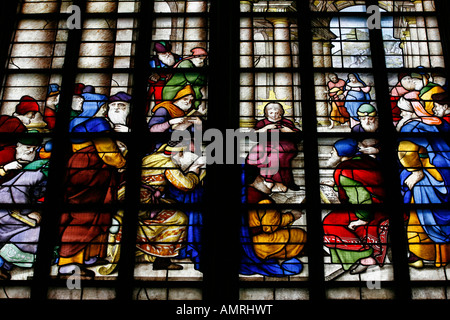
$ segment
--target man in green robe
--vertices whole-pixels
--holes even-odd
[[[377,264],[381,266],[384,261],[386,250],[387,227],[388,223],[386,214],[360,206],[356,206],[349,209],[339,209],[331,211],[323,220],[324,238],[324,244],[330,251],[332,263],[341,263],[344,270],[348,270],[353,266],[361,265],[361,271],[365,270],[368,266]],[[370,156],[358,153],[358,144],[356,140],[350,139],[341,139],[334,144],[332,155],[330,163],[337,164],[334,173],[334,187],[342,204],[359,205],[382,203],[384,198],[384,192],[381,172],[376,159]]]
[[[198,69],[204,68],[207,57],[207,53],[205,49],[201,48],[195,48],[191,50],[192,55],[183,59],[174,66],[175,69],[181,68],[192,69],[192,71],[178,72],[173,73],[164,87],[162,93],[162,97],[164,101],[172,101],[178,92],[186,86],[191,85],[195,94],[195,101],[194,106],[197,110],[206,94],[205,89],[207,81],[206,74]]]

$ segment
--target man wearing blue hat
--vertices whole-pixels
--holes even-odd
[[[387,225],[388,221],[385,213],[356,206],[355,208],[333,210],[323,219],[324,237],[324,244],[330,250],[331,262],[341,264],[344,271],[351,270],[351,272],[362,272],[372,265],[383,265],[386,252]],[[333,176],[333,186],[338,195],[341,204],[362,205],[382,203],[384,198],[383,182],[379,165],[376,159],[367,155],[360,154],[358,150],[358,142],[353,139],[341,139],[334,144],[329,163],[336,167]]]
[[[47,128],[50,130],[53,130],[55,126],[56,114],[57,110],[58,112],[58,108],[60,97],[60,88],[58,84],[50,84],[48,88],[45,107],[44,112],[44,120],[47,124]]]

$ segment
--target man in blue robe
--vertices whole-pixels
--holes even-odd
[[[399,142],[398,155],[401,168],[400,176],[404,203],[422,204],[444,204],[450,201],[450,148],[444,139],[437,137],[427,137],[414,135],[410,137],[402,137]],[[442,207],[433,207],[422,207],[410,211],[408,217],[408,238],[410,254],[409,261],[411,266],[418,268],[423,267],[423,260],[434,261],[436,267],[445,266],[450,260],[450,210]],[[439,132],[438,126],[442,120],[427,113],[421,104],[413,104],[404,100],[400,100],[398,105],[401,110],[401,116],[406,120],[401,122],[400,132],[430,134]]]

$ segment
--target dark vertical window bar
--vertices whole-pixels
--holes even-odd
[[[152,20],[154,1],[147,1],[140,1],[140,10],[137,16],[137,21],[138,29],[136,43],[136,54],[134,60],[134,65],[132,94],[133,98],[131,109],[131,131],[128,135],[127,144],[128,148],[126,176],[125,199],[124,204],[125,212],[123,222],[123,234],[121,246],[121,256],[119,262],[119,267],[117,299],[121,301],[126,301],[131,300],[135,282],[133,281],[135,264],[136,246],[136,237],[137,219],[140,202],[140,189],[142,158],[143,149],[139,141],[142,141],[140,137],[144,137],[148,135],[147,125],[145,121],[145,114],[146,88],[148,68],[148,59],[150,56]]]
[[[444,60],[446,68],[446,72],[448,70],[450,62],[450,58],[449,54],[450,50],[450,22],[448,18],[448,14],[450,11],[450,3],[447,1],[435,1],[436,10],[436,14],[438,22],[439,29],[441,37],[441,42],[443,47],[444,53]],[[445,73],[448,75],[448,72]]]
[[[406,209],[402,207],[402,197],[400,191],[399,173],[397,165],[397,133],[393,124],[393,120],[390,106],[387,68],[385,64],[385,54],[382,34],[380,29],[369,29],[373,67],[373,73],[375,84],[376,97],[379,115],[380,127],[380,140],[382,147],[380,156],[381,166],[384,171],[386,198],[383,204],[384,209],[389,216],[390,236],[390,243],[394,268],[394,286],[396,293],[395,298],[401,300],[410,299],[409,273],[407,261],[407,243],[406,234],[404,226],[403,213]],[[368,0],[366,6],[378,5],[378,1]]]
[[[299,36],[300,64],[300,74],[302,89],[302,100],[303,130],[304,134],[303,145],[305,157],[306,210],[308,235],[307,238],[307,250],[309,265],[309,291],[311,301],[321,301],[325,299],[324,282],[323,237],[321,214],[320,199],[318,145],[318,137],[316,121],[317,118],[315,105],[314,86],[314,77],[312,44],[312,26],[311,13],[309,5],[309,1],[303,1],[298,0],[297,5]]]
[[[238,164],[211,164],[207,166],[206,187],[206,205],[204,243],[204,289],[203,296],[205,300],[218,302],[238,299],[238,271],[240,260],[239,230],[241,209],[240,196],[240,168]],[[238,16],[239,8],[239,1],[212,1],[211,6],[211,25],[209,63],[209,89],[208,128],[219,129],[222,133],[225,143],[232,143],[226,140],[226,129],[237,129],[239,120],[238,106],[239,92],[239,24]],[[224,145],[223,156],[227,152]]]
[[[50,269],[53,257],[53,251],[58,239],[58,226],[61,210],[65,207],[64,200],[64,188],[60,188],[64,183],[64,179],[68,158],[71,143],[69,138],[68,129],[70,118],[70,112],[77,68],[78,55],[81,39],[81,30],[77,29],[72,29],[69,33],[67,45],[68,50],[65,56],[64,67],[62,71],[63,77],[61,86],[62,90],[60,100],[60,104],[67,108],[60,108],[56,116],[56,125],[51,135],[53,143],[53,149],[50,161],[50,167],[47,188],[46,199],[43,210],[44,216],[41,227],[41,233],[35,266],[35,274],[33,280],[33,286],[31,294],[32,299],[41,300],[46,300],[50,276]],[[85,12],[86,6],[85,0],[74,0],[73,5],[78,5],[82,12]],[[60,285],[65,286],[65,283],[59,283]]]

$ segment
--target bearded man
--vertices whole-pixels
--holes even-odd
[[[32,113],[38,112],[39,107],[36,101],[30,97],[24,96],[16,107],[14,116],[4,115],[0,115],[0,133],[23,133],[28,131],[26,125],[28,125],[33,117]],[[21,165],[16,160],[16,145],[15,141],[4,140],[0,142],[0,181],[5,181],[7,173],[10,176],[10,171],[20,169]]]
[[[20,101],[16,106],[13,116],[5,115],[0,115],[0,132],[9,133],[23,133],[28,132],[27,126],[39,111],[39,105],[31,96],[23,96]],[[10,177],[11,173],[10,171],[21,169],[21,165],[16,161],[16,151],[17,145],[15,141],[7,141],[3,140],[0,144],[0,181],[4,181],[8,178],[6,175]]]
[[[120,173],[124,170],[126,163],[126,145],[110,137],[104,137],[94,136],[73,140],[72,148],[73,153],[69,160],[67,168],[65,191],[65,201],[70,204],[97,205],[111,204],[118,201],[118,191],[121,180]],[[61,244],[59,252],[59,275],[64,278],[71,276],[76,266],[80,267],[80,278],[92,279],[96,274],[86,267],[105,263],[108,231],[112,220],[112,212],[108,210],[90,210],[86,208],[80,212],[64,212],[61,217],[60,224],[60,230]],[[86,100],[83,104],[83,112],[72,120],[70,128],[73,132],[90,133],[110,132],[112,129],[110,123],[103,116],[103,108],[107,101],[105,96],[93,93],[94,89],[86,86],[82,97]]]
[[[194,99],[194,91],[191,85],[187,85],[176,94],[172,101],[164,101],[157,105],[152,110],[152,116],[149,122],[149,128],[150,132],[172,132],[175,130],[188,130],[192,133],[202,125],[202,121],[199,117],[195,116],[196,111],[193,107]],[[159,141],[156,145],[155,150],[157,150],[160,146],[169,141]]]
[[[357,109],[358,118],[360,122],[352,128],[352,132],[377,132],[379,124],[377,112],[376,108],[370,104],[363,104]]]
[[[162,71],[157,69],[169,69],[173,67],[177,62],[181,60],[180,56],[172,52],[172,44],[168,41],[157,41],[154,46],[154,52],[156,53],[151,59],[149,64],[152,69],[156,69],[150,76],[148,80],[149,86],[148,88],[146,113],[147,115],[150,108],[150,102],[153,96],[154,103],[157,104],[162,101],[162,91],[167,81],[168,75],[166,71]]]
[[[18,173],[24,167],[35,159],[38,146],[38,144],[30,143],[26,141],[31,141],[35,139],[23,139],[18,141],[15,147],[14,159],[4,165],[0,165],[0,182],[6,181],[10,179]]]
[[[120,92],[108,98],[109,100],[107,116],[113,126],[114,131],[119,132],[129,132],[130,130],[128,124],[128,118],[130,111],[130,102],[132,97],[126,93]]]

